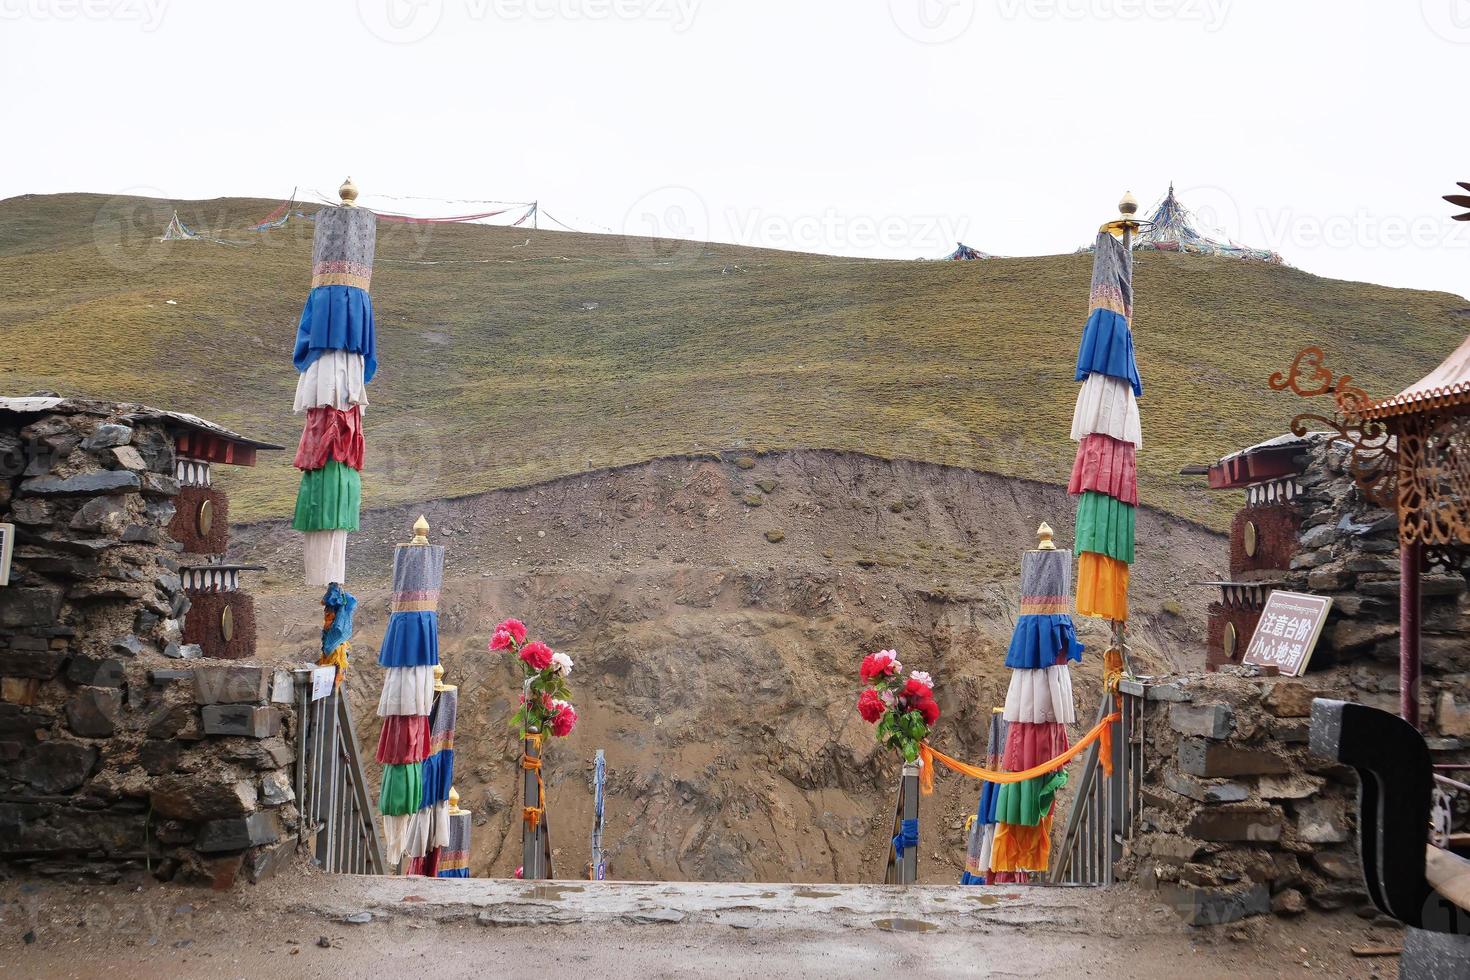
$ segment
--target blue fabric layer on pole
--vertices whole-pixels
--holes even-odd
[[[373,309],[369,293],[360,287],[341,285],[327,285],[314,287],[308,295],[299,323],[293,354],[293,361],[298,371],[303,372],[326,350],[341,350],[362,355],[364,359],[364,383],[371,381],[377,366]]]
[[[453,780],[454,750],[443,750],[426,758],[423,763],[423,805],[426,806],[447,801]]]
[[[1097,308],[1092,310],[1084,328],[1076,369],[1076,381],[1082,381],[1091,373],[1099,373],[1130,382],[1136,397],[1142,396],[1143,388],[1136,364],[1133,340],[1127,318],[1112,310]]]
[[[437,873],[437,877],[442,878],[469,878],[469,868],[460,868],[458,869],[442,870]]]
[[[323,631],[322,646],[323,653],[330,653],[342,643],[349,639],[352,633],[352,619],[357,602],[356,598],[336,583],[332,583],[323,598],[323,605],[336,610],[336,615],[332,625]]]
[[[986,880],[984,876],[976,876],[965,870],[962,874],[961,885],[982,885],[986,884]]]
[[[1064,614],[1033,614],[1018,617],[1005,661],[1006,668],[1029,670],[1042,669],[1063,664],[1069,660],[1081,662],[1084,647],[1077,638],[1071,616]]]
[[[901,823],[900,834],[892,838],[893,848],[898,858],[902,859],[907,848],[917,848],[919,841],[919,819],[903,819]]]
[[[1000,784],[988,782],[983,782],[977,809],[977,824],[982,825],[988,825],[997,823],[996,806]]]
[[[379,653],[378,664],[384,667],[413,667],[438,665],[439,659],[437,625],[437,613],[429,611],[398,612],[391,615]]]

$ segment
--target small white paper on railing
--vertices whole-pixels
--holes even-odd
[[[312,692],[311,697],[312,701],[319,700],[331,694],[335,683],[336,667],[330,665],[312,669]]]

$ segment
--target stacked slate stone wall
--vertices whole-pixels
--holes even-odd
[[[0,523],[14,523],[17,532],[10,585],[0,587],[0,861],[45,873],[90,873],[112,878],[128,868],[149,869],[165,879],[182,873],[227,885],[240,873],[260,877],[294,854],[298,816],[293,804],[289,706],[270,703],[277,672],[267,667],[201,659],[199,647],[184,644],[181,620],[190,609],[178,573],[178,545],[167,532],[175,513],[174,440],[161,422],[128,419],[140,406],[69,400],[42,414],[0,411]]]
[[[1148,685],[1145,712],[1145,769],[1142,824],[1127,848],[1118,873],[1155,889],[1192,925],[1216,925],[1270,912],[1287,915],[1349,907],[1369,913],[1356,846],[1355,808],[1358,782],[1354,770],[1312,757],[1307,747],[1311,699],[1326,693],[1311,679],[1249,677],[1242,668],[1226,667],[1219,672],[1183,676]]]

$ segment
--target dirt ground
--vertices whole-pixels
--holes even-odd
[[[90,887],[49,882],[9,882],[0,887],[0,974],[40,978],[169,976],[178,978],[432,976],[486,977],[530,970],[544,976],[593,971],[600,978],[881,976],[946,977],[1043,975],[1154,978],[1333,977],[1390,978],[1397,975],[1395,958],[1355,959],[1348,948],[1362,943],[1397,946],[1399,934],[1345,914],[1290,922],[1266,917],[1222,929],[1191,930],[1145,896],[1125,889],[996,888],[668,884],[540,885],[530,882],[336,877],[299,869],[264,885],[222,893],[145,882]]]
[[[962,469],[821,451],[672,459],[424,506],[433,540],[448,549],[439,631],[447,681],[461,687],[455,781],[465,807],[476,812],[471,867],[476,876],[510,876],[518,859],[517,744],[508,724],[519,676],[506,657],[484,649],[496,621],[514,615],[577,662],[571,681],[581,718],[578,731],[550,748],[546,767],[555,862],[560,877],[579,876],[588,854],[592,804],[589,782],[595,749],[605,748],[609,775],[607,842],[616,879],[855,882],[880,880],[898,767],[856,715],[857,665],[866,652],[894,646],[908,666],[933,672],[943,715],[934,741],[952,754],[981,762],[990,707],[1002,704],[1010,673],[1002,663],[1017,609],[1020,557],[1045,519],[1064,548],[1071,539],[1073,504],[1062,488]],[[1133,574],[1133,641],[1142,672],[1201,663],[1207,591],[1187,583],[1215,577],[1225,564],[1225,539],[1189,522],[1143,508],[1138,516],[1140,557]],[[349,546],[349,587],[360,599],[349,689],[368,758],[379,734],[373,711],[382,680],[374,658],[386,621],[393,545],[408,539],[419,508],[367,511]],[[300,537],[279,523],[235,528],[232,557],[271,566],[256,586],[261,654],[284,663],[315,659],[321,629],[318,596],[299,585]],[[946,776],[925,806],[925,881],[957,882],[963,861],[963,820],[975,805],[976,784]],[[1074,671],[1079,720],[1094,717],[1100,688],[1101,624],[1078,621],[1088,654]]]

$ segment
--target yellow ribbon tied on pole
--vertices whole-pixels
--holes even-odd
[[[935,763],[940,763],[953,771],[972,778],[1000,784],[1018,783],[1057,771],[1096,741],[1100,744],[1099,760],[1107,777],[1112,775],[1112,726],[1122,718],[1120,712],[1113,712],[1104,718],[1078,741],[1063,753],[1041,764],[1019,772],[1006,772],[991,770],[961,762],[933,748],[927,741],[920,743],[919,756],[922,763],[920,775],[920,788],[924,795],[932,795]]]

